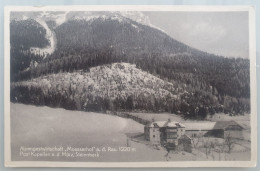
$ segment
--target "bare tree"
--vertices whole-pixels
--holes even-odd
[[[195,134],[197,135],[193,134],[191,138],[192,142],[192,145],[194,149],[198,149],[197,148],[202,139],[202,134]]]
[[[206,138],[204,138],[203,141],[203,146],[205,150],[206,157],[208,158],[208,157],[212,152],[213,148],[214,149],[216,145],[214,142],[210,141],[210,138],[208,137]],[[211,157],[214,159],[215,157],[216,156]]]
[[[235,140],[234,139],[231,135],[230,132],[228,132],[225,137],[224,139],[225,141],[224,140],[226,147],[227,145],[228,151],[229,154],[233,148],[235,144]]]
[[[216,146],[215,151],[218,153],[218,157],[220,161],[221,159],[221,154],[224,154],[224,160],[226,160],[226,156],[225,147],[226,146],[224,140],[223,142]]]
[[[208,137],[206,141],[204,137],[203,139],[203,148],[205,149],[205,153],[208,160],[208,156],[210,151],[209,141],[209,139]]]

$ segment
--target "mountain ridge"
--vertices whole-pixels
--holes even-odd
[[[20,54],[20,49],[17,47],[11,57],[15,64],[11,62],[11,66],[15,71],[11,73],[11,78],[12,82],[30,81],[51,74],[80,72],[87,73],[92,69],[100,66],[113,65],[116,63],[126,63],[133,64],[142,72],[146,72],[155,76],[164,81],[180,85],[184,93],[182,99],[175,103],[180,105],[176,109],[188,116],[194,117],[198,107],[201,110],[201,116],[205,116],[202,113],[213,113],[217,111],[224,111],[237,114],[250,111],[250,105],[248,105],[250,96],[249,60],[237,58],[236,59],[219,56],[198,50],[188,46],[170,37],[165,33],[155,28],[145,25],[139,23],[130,19],[119,20],[109,16],[93,18],[89,20],[67,20],[63,23],[57,26],[53,23],[47,22],[50,29],[55,32],[57,41],[55,51],[44,58],[39,54],[34,56],[29,50],[24,55],[26,60],[29,55],[28,60],[36,61],[37,65],[28,64],[29,69],[23,68],[14,68],[19,64]],[[165,107],[162,103],[172,102],[171,99],[165,100],[160,101],[161,110],[172,112],[179,111],[174,109],[172,104]],[[11,28],[20,27],[11,24]],[[13,35],[12,39],[16,39],[17,35]],[[127,103],[124,98],[121,103]],[[209,103],[202,99],[209,99]],[[147,111],[147,107],[143,107]],[[24,23],[28,20],[23,20]]]

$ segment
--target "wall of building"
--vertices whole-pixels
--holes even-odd
[[[178,140],[177,142],[178,136],[178,132],[177,128],[166,128],[165,133],[166,131],[166,142],[168,143],[172,143],[176,145],[178,144]]]
[[[201,130],[185,130],[185,134],[189,136],[189,137],[193,137],[204,136],[204,133],[205,135],[208,131],[203,130],[205,131]]]
[[[176,138],[179,138],[184,135],[185,135],[185,128],[177,128],[177,135],[178,137]]]
[[[150,139],[150,128],[147,126],[145,126],[144,129],[144,133],[145,139],[149,141]]]
[[[228,130],[224,131],[224,138],[229,137],[237,139],[244,139],[243,132],[239,130]]]
[[[150,135],[149,139],[150,137],[150,142],[152,142],[154,144],[159,144],[161,142],[160,138],[161,134],[160,136],[160,132],[159,128],[150,128]]]

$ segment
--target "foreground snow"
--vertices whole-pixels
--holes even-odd
[[[109,146],[113,147],[116,146],[126,146],[126,137],[125,133],[135,133],[143,131],[143,126],[131,120],[97,113],[88,112],[70,111],[62,109],[55,109],[47,107],[38,107],[29,105],[17,104],[11,104],[11,132],[12,152],[14,160],[35,160],[35,158],[23,158],[19,157],[19,150],[21,146],[30,147],[42,147],[63,146],[84,147],[88,146],[90,147],[94,146],[98,147]],[[103,155],[97,160],[106,160],[105,158],[110,156]],[[113,159],[117,160],[116,155]]]
[[[12,160],[16,161],[23,160],[56,161],[105,161],[109,162],[122,161],[183,161],[206,160],[218,160],[218,154],[214,154],[216,157],[205,156],[204,151],[193,151],[193,153],[179,152],[172,152],[167,155],[165,148],[156,148],[143,139],[138,139],[138,141],[127,140],[126,134],[138,134],[143,132],[143,125],[140,124],[132,120],[104,114],[88,112],[71,111],[58,108],[38,107],[30,105],[18,104],[11,104],[11,148]],[[110,147],[115,148],[128,146],[137,149],[133,152],[100,152],[100,156],[97,158],[88,158],[48,157],[20,157],[20,148],[23,147],[52,147],[57,146],[82,148],[89,147]],[[226,160],[237,160],[237,156],[243,156],[248,159],[248,155],[250,155],[250,151],[244,151],[237,153],[227,154]],[[220,159],[223,160],[224,156]]]
[[[11,138],[12,160],[41,160],[72,161],[165,161],[170,159],[165,157],[166,152],[164,149],[158,150],[149,145],[132,141],[127,142],[127,138],[125,134],[130,133],[143,133],[143,125],[140,124],[130,119],[121,118],[116,116],[107,115],[98,113],[74,111],[65,110],[60,108],[38,107],[30,105],[18,104],[11,104]],[[46,157],[48,158],[23,157],[19,156],[20,148],[21,146],[28,147],[46,147],[61,146],[65,147],[69,146],[76,147],[115,147],[115,148],[128,146],[137,150],[134,152],[116,152],[106,153],[108,152],[100,153],[100,158],[68,158],[64,157],[56,158]],[[171,160],[195,160],[195,155],[184,153],[179,154],[172,154]]]

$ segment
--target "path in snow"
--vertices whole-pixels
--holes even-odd
[[[56,36],[54,32],[50,30],[50,29],[46,23],[45,21],[38,19],[36,19],[37,22],[42,26],[43,26],[46,31],[45,39],[46,38],[48,40],[49,44],[47,47],[43,48],[34,47],[30,48],[30,49],[32,53],[42,55],[45,59],[46,55],[51,54],[55,51],[56,45]]]

